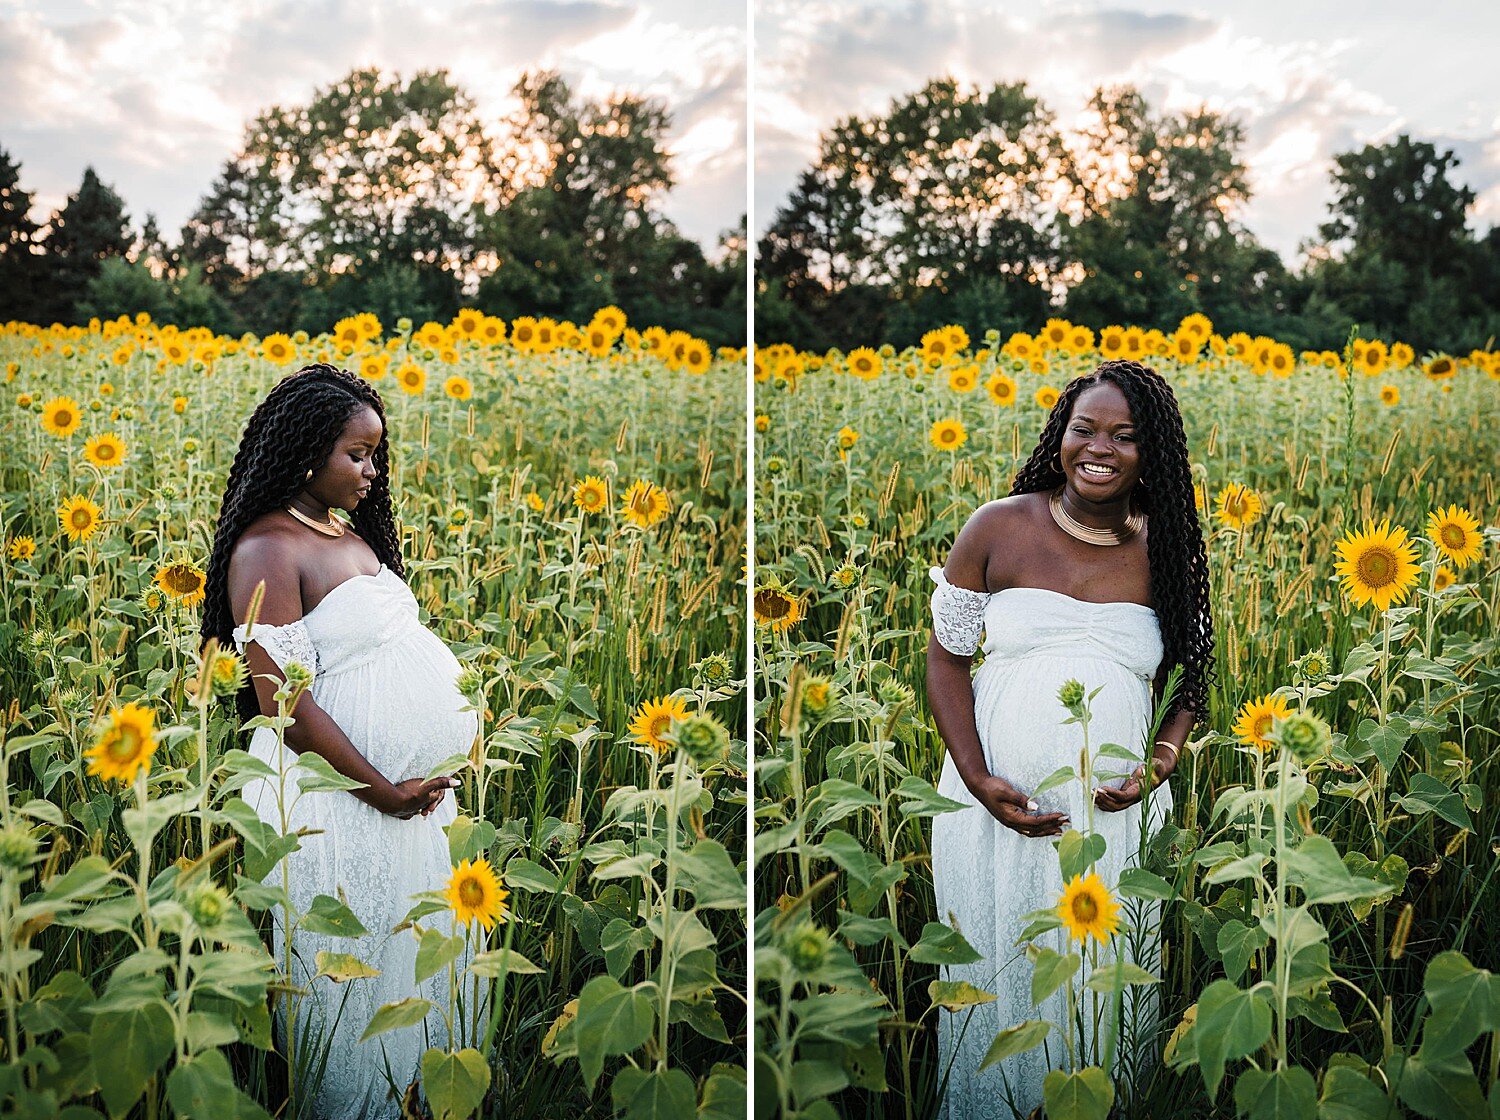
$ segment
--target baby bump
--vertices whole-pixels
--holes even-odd
[[[442,641],[421,629],[405,640],[393,643],[377,659],[346,672],[319,679],[314,692],[319,703],[349,737],[354,746],[388,779],[396,783],[411,777],[423,777],[443,759],[470,751],[478,726],[477,712],[463,710],[470,706],[455,684],[462,668]]]
[[[1092,757],[1104,743],[1116,743],[1137,754],[1149,724],[1150,698],[1147,683],[1115,661],[1101,657],[1034,655],[1017,661],[984,663],[974,681],[976,726],[990,770],[1028,792],[1063,766],[1079,770],[1084,737],[1080,723],[1065,724],[1070,713],[1057,698],[1058,689],[1069,679],[1082,682],[1086,694],[1099,690],[1088,703],[1090,714],[1088,745]],[[1043,808],[1077,811],[1082,807],[1083,790],[1076,782],[1037,797]],[[1126,773],[1133,767],[1123,759],[1095,759],[1096,786],[1104,773]],[[1103,780],[1118,786],[1124,777]]]

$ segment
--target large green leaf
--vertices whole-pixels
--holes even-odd
[[[1487,1108],[1482,1091],[1469,1060],[1461,1054],[1427,1057],[1421,1054],[1407,1055],[1399,1051],[1392,1055],[1387,1065],[1387,1073],[1402,1103],[1429,1120],[1487,1120]]]
[[[301,918],[301,926],[309,932],[338,937],[356,937],[365,935],[369,932],[345,903],[329,895],[319,895],[314,898],[308,912]]]
[[[415,961],[414,978],[418,984],[446,968],[462,954],[466,941],[462,935],[446,935],[433,928],[422,929]]]
[[[1210,1096],[1216,1095],[1223,1076],[1226,1062],[1250,1055],[1269,1038],[1272,1030],[1272,1009],[1265,1000],[1227,980],[1216,980],[1200,994],[1193,1032],[1199,1064]]]
[[[115,1011],[98,1012],[94,1015],[90,1033],[95,1069],[102,1097],[111,1116],[123,1116],[141,1096],[149,1079],[175,1050],[175,1028],[172,1015],[164,1003],[154,1000],[141,1006]]]
[[[590,1092],[602,1072],[606,1056],[626,1054],[645,1043],[655,1024],[654,1006],[646,995],[633,989],[624,988],[610,976],[596,976],[585,984],[579,995],[578,1010],[573,1029],[580,1067]]]
[[[1250,1120],[1316,1120],[1318,1105],[1316,1084],[1310,1072],[1297,1065],[1272,1070],[1248,1069],[1240,1076],[1235,1087],[1236,1109]]]
[[[1011,1056],[1028,1051],[1041,1044],[1051,1030],[1051,1023],[1046,1020],[1029,1020],[1004,1029],[996,1035],[980,1064],[981,1071]]]
[[[944,981],[934,980],[929,983],[929,998],[931,1003],[942,1007],[951,1012],[956,1012],[968,1007],[989,1003],[996,1000],[997,996],[977,988],[965,981]]]
[[[167,1098],[176,1116],[186,1120],[269,1120],[268,1113],[240,1090],[236,1085],[227,1059],[220,1050],[210,1050],[177,1064],[166,1080]]]
[[[421,1060],[423,1090],[436,1120],[463,1120],[472,1115],[479,1106],[490,1083],[491,1071],[483,1056],[476,1049],[464,1049],[457,1052],[449,1052],[434,1048],[426,1051]]]
[[[1422,1037],[1421,1055],[1425,1058],[1439,1054],[1462,1053],[1480,1034],[1500,1030],[1500,978],[1473,966],[1462,953],[1451,950],[1438,954],[1428,966],[1424,981],[1424,989],[1433,1011],[1426,1019]]]
[[[1033,1006],[1038,1005],[1053,994],[1081,968],[1081,957],[1075,953],[1060,954],[1049,948],[1040,948],[1036,950],[1031,988],[1031,1001]]]
[[[692,892],[699,908],[737,909],[746,907],[748,902],[745,876],[730,858],[724,846],[711,838],[698,841],[691,849],[677,857],[677,866],[684,876],[684,886]]]
[[[1349,873],[1332,841],[1323,836],[1308,836],[1286,857],[1288,879],[1302,888],[1308,903],[1323,903],[1344,902],[1364,898],[1375,898],[1391,893],[1391,885]]]
[[[958,931],[936,922],[929,922],[924,925],[919,941],[910,950],[909,959],[918,963],[941,965],[956,965],[972,963],[981,959],[979,953],[973,949]]]
[[[432,1002],[422,998],[411,997],[381,1006],[370,1021],[362,1035],[360,1041],[365,1041],[387,1031],[420,1023],[435,1006]]]
[[[1432,813],[1458,828],[1472,830],[1475,825],[1461,795],[1430,774],[1419,772],[1412,775],[1405,796],[1392,796],[1392,800],[1414,815],[1418,816]]]
[[[1106,1120],[1114,1098],[1114,1087],[1108,1076],[1099,1067],[1089,1067],[1074,1073],[1053,1069],[1044,1080],[1044,1104],[1048,1120]]]
[[[1345,1066],[1331,1066],[1324,1075],[1322,1093],[1318,1105],[1318,1120],[1387,1120],[1395,1104],[1383,1090],[1358,1070]]]
[[[627,1066],[616,1077],[611,1086],[611,1099],[615,1116],[624,1120],[686,1120],[697,1112],[696,1090],[693,1080],[681,1070],[674,1068],[644,1070]]]

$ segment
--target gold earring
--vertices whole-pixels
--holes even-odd
[[[313,475],[312,469],[308,469],[304,477],[304,481],[310,480]]]

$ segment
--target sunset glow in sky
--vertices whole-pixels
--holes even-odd
[[[0,145],[22,164],[22,187],[37,193],[35,216],[44,220],[76,189],[86,164],[120,192],[134,225],[154,211],[161,229],[174,236],[238,144],[247,118],[273,104],[296,104],[357,66],[373,65],[405,75],[443,67],[494,118],[506,114],[509,88],[524,69],[558,69],[576,92],[601,100],[618,91],[661,98],[674,116],[671,138],[677,184],[663,206],[682,231],[711,250],[720,231],[735,224],[745,210],[746,16],[742,0],[299,0],[0,0]]]

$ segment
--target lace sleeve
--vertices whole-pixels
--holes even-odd
[[[258,644],[284,672],[288,663],[297,661],[317,675],[318,669],[318,660],[316,648],[304,621],[299,619],[291,623],[283,625],[256,624],[249,640]],[[236,626],[232,635],[238,649],[242,652],[248,644],[245,625]]]
[[[931,600],[934,634],[940,645],[950,652],[962,656],[972,655],[979,647],[983,629],[984,609],[991,595],[952,585],[946,578],[940,567],[932,567],[928,573],[936,584]]]

